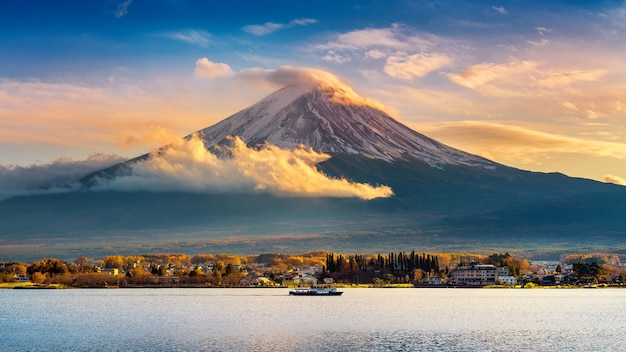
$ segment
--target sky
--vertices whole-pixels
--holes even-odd
[[[150,0],[60,1],[11,0],[0,3],[0,193],[36,174],[38,182],[69,174],[75,175],[145,153],[158,146],[211,125],[252,104],[281,87],[270,75],[281,70],[316,69],[335,75],[362,96],[377,102],[387,113],[408,126],[446,144],[524,170],[552,172],[626,185],[626,1],[373,1],[196,1]]]

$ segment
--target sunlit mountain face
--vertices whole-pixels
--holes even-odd
[[[381,247],[432,246],[458,248],[469,245],[498,247],[551,245],[578,246],[582,244],[625,243],[626,188],[557,174],[534,173],[508,167],[445,145],[408,128],[387,114],[375,103],[358,95],[347,85],[316,81],[288,85],[253,105],[217,123],[147,154],[67,183],[65,192],[13,198],[0,202],[0,230],[6,243],[64,236],[69,244],[97,237],[104,242],[125,240],[119,233],[133,233],[131,241],[146,242],[143,231],[151,231],[153,243],[166,243],[175,232],[178,240],[205,240],[226,237],[242,251],[258,251],[260,247],[246,248],[243,238],[292,234],[288,244],[268,241],[268,251],[279,245],[283,251],[308,249],[361,250]],[[347,232],[353,235],[350,240],[340,240]]]

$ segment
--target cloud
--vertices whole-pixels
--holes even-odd
[[[357,183],[342,179],[333,179],[318,171],[315,165],[330,158],[329,155],[318,153],[309,148],[301,147],[294,150],[287,150],[268,144],[259,149],[248,148],[238,136],[232,139],[232,145],[222,153],[231,157],[219,157],[206,149],[202,140],[194,135],[187,139],[180,139],[169,146],[151,153],[151,157],[132,165],[131,175],[118,177],[111,180],[101,180],[96,189],[103,190],[114,190],[179,191],[213,193],[268,193],[279,196],[332,197],[356,197],[367,200],[382,197],[390,197],[393,193],[389,187]]]
[[[351,61],[350,57],[343,56],[338,54],[331,50],[329,50],[326,55],[322,58],[322,60],[334,63],[343,63]]]
[[[503,7],[499,7],[493,6],[492,9],[499,13],[503,15],[505,15],[509,12]]]
[[[567,87],[582,82],[599,81],[608,71],[599,69],[591,70],[576,70],[556,72],[542,68],[538,62],[532,61],[520,61],[516,60],[504,64],[486,63],[478,64],[467,68],[456,74],[446,74],[450,81],[486,95],[503,97],[528,96],[542,96],[548,94],[553,89]]]
[[[535,27],[535,28],[541,36],[543,36],[547,33],[552,33],[552,30],[548,28],[544,27]]]
[[[618,142],[597,141],[542,132],[522,127],[477,121],[460,121],[441,124],[429,128],[429,134],[455,146],[487,157],[495,157],[500,160],[516,160],[532,159],[534,154],[546,154],[573,153],[586,155],[594,157],[610,157],[620,160],[626,160],[626,145]]]
[[[568,86],[578,82],[583,82],[598,81],[609,72],[605,70],[601,70],[574,71],[568,71],[544,74],[538,81],[539,85],[551,88],[558,87]]]
[[[117,155],[93,154],[86,159],[76,161],[69,158],[60,158],[48,164],[35,164],[27,166],[18,166],[14,165],[4,166],[0,165],[0,200],[15,196],[43,194],[66,192],[71,190],[69,185],[74,181],[90,173],[116,164],[125,160]]]
[[[113,13],[113,14],[116,18],[120,18],[124,16],[128,13],[128,9],[131,4],[132,4],[132,0],[127,0],[120,3],[118,4],[116,9]]]
[[[197,76],[214,78],[228,76],[234,74],[231,68],[228,64],[222,63],[216,63],[209,60],[209,59],[205,57],[198,59],[195,63],[195,73]]]
[[[455,41],[424,32],[420,32],[410,27],[394,23],[391,27],[383,28],[367,28],[334,35],[326,42],[310,46],[309,50],[319,53],[322,60],[339,64],[354,61],[356,66],[360,64],[371,69],[383,63],[379,70],[394,78],[409,81],[422,77],[433,71],[451,64],[454,56],[459,54],[459,50],[466,50]]]
[[[436,53],[430,54],[417,54],[405,56],[389,56],[383,71],[392,77],[404,80],[414,80],[412,79],[423,77],[429,73],[448,65],[452,62],[452,59],[445,55]]]
[[[487,93],[496,94],[502,90],[509,91],[506,89],[500,89],[500,85],[509,85],[513,84],[521,77],[525,77],[533,73],[537,72],[538,63],[529,61],[516,61],[505,64],[485,63],[472,66],[467,68],[456,74],[448,74],[448,78],[453,82],[465,87]],[[519,84],[514,85],[519,86]]]
[[[311,24],[315,24],[319,22],[318,20],[309,18],[299,18],[291,21],[292,26],[293,25],[297,25],[306,26]]]
[[[329,94],[333,94],[331,100],[337,103],[346,103],[370,106],[381,110],[385,109],[382,104],[372,99],[362,97],[358,94],[340,78],[330,72],[319,69],[300,67],[285,66],[275,69],[249,68],[236,72],[231,72],[234,80],[238,80],[245,84],[246,87],[251,88],[255,87],[276,89],[291,85],[295,85],[299,86],[303,89],[309,89],[317,87],[328,88],[334,88],[329,90]],[[202,58],[196,61],[196,72],[198,75],[198,62],[203,63],[207,63],[213,64],[206,58]],[[226,76],[226,67],[222,67],[224,72],[221,76]],[[207,74],[199,75],[211,77]]]
[[[176,32],[166,33],[165,37],[172,39],[181,41],[190,44],[202,47],[207,47],[210,42],[210,34],[204,30],[190,29],[185,30]]]
[[[386,58],[388,56],[386,53],[376,49],[373,49],[366,52],[365,55],[366,58],[370,58],[375,60],[382,59]]]
[[[568,109],[573,111],[577,111],[579,110],[575,104],[571,102],[565,101],[566,102],[562,102],[562,106],[566,107]]]
[[[626,186],[626,179],[614,175],[608,174],[603,177],[603,181],[609,183],[613,183],[619,185]]]
[[[286,26],[283,24],[275,23],[271,22],[267,22],[262,25],[247,25],[242,28],[244,31],[256,36],[263,36],[271,33],[277,30],[284,28]]]
[[[548,39],[542,38],[541,40],[537,41],[528,40],[527,43],[528,43],[534,46],[539,47],[546,46],[551,43],[550,42]]]
[[[269,22],[267,22],[261,25],[247,25],[242,28],[242,30],[250,34],[257,36],[264,36],[272,33],[276,31],[281,29],[288,28],[296,26],[305,26],[319,22],[315,19],[307,18],[299,18],[293,20],[288,24]]]
[[[388,28],[369,28],[357,30],[337,35],[334,39],[326,43],[315,45],[314,49],[326,51],[329,50],[341,51],[345,50],[352,51],[368,51],[376,48],[379,52],[400,51],[415,52],[426,51],[444,42],[443,38],[430,34],[416,32],[405,27],[396,24]]]

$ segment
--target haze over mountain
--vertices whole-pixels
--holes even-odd
[[[33,196],[14,197],[0,202],[0,240],[7,245],[32,245],[56,239],[62,246],[96,237],[102,242],[165,243],[178,242],[226,238],[240,251],[317,249],[342,250],[382,250],[412,246],[433,246],[455,248],[466,246],[517,247],[536,247],[538,242],[574,247],[585,245],[625,245],[626,188],[558,174],[534,173],[511,168],[447,146],[410,129],[389,116],[375,103],[363,98],[335,78],[311,79],[318,72],[310,71],[310,76],[288,85],[253,105],[211,126],[145,155],[88,175],[67,187],[71,192]],[[246,248],[250,236],[295,235],[288,240],[268,241],[267,248],[259,247],[259,238]],[[338,242],[348,232],[352,238]]]

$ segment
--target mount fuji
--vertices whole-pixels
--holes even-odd
[[[626,187],[569,177],[556,173],[536,173],[513,168],[452,148],[419,133],[396,121],[373,102],[358,95],[347,85],[314,84],[291,84],[216,124],[185,137],[184,142],[199,141],[211,164],[227,165],[219,170],[193,167],[201,177],[211,179],[200,189],[191,187],[161,186],[141,187],[141,175],[145,176],[146,163],[166,157],[181,146],[173,144],[109,168],[87,175],[76,182],[72,192],[11,198],[0,202],[0,240],[9,243],[37,243],[55,238],[58,243],[93,243],[95,237],[106,243],[150,243],[150,249],[202,251],[202,242],[214,250],[237,252],[290,251],[321,249],[340,251],[381,251],[412,247],[445,249],[610,246],[626,246]],[[288,165],[300,163],[302,153],[313,160],[310,166],[333,183],[320,183],[314,193],[288,190],[272,191],[276,183],[304,183],[298,177],[311,178],[308,169],[296,169],[294,174],[280,175],[285,169],[268,167],[278,163]],[[247,153],[275,149],[289,153],[284,162],[273,157],[263,161],[262,167],[245,169],[237,161],[242,149]],[[367,198],[343,193],[331,193],[336,181],[348,183],[351,188],[387,187],[393,191]],[[170,167],[178,177],[190,171],[183,162]],[[183,178],[174,178],[175,183],[194,183]],[[251,154],[245,162],[258,159],[258,154]],[[240,181],[249,188],[234,187]]]

